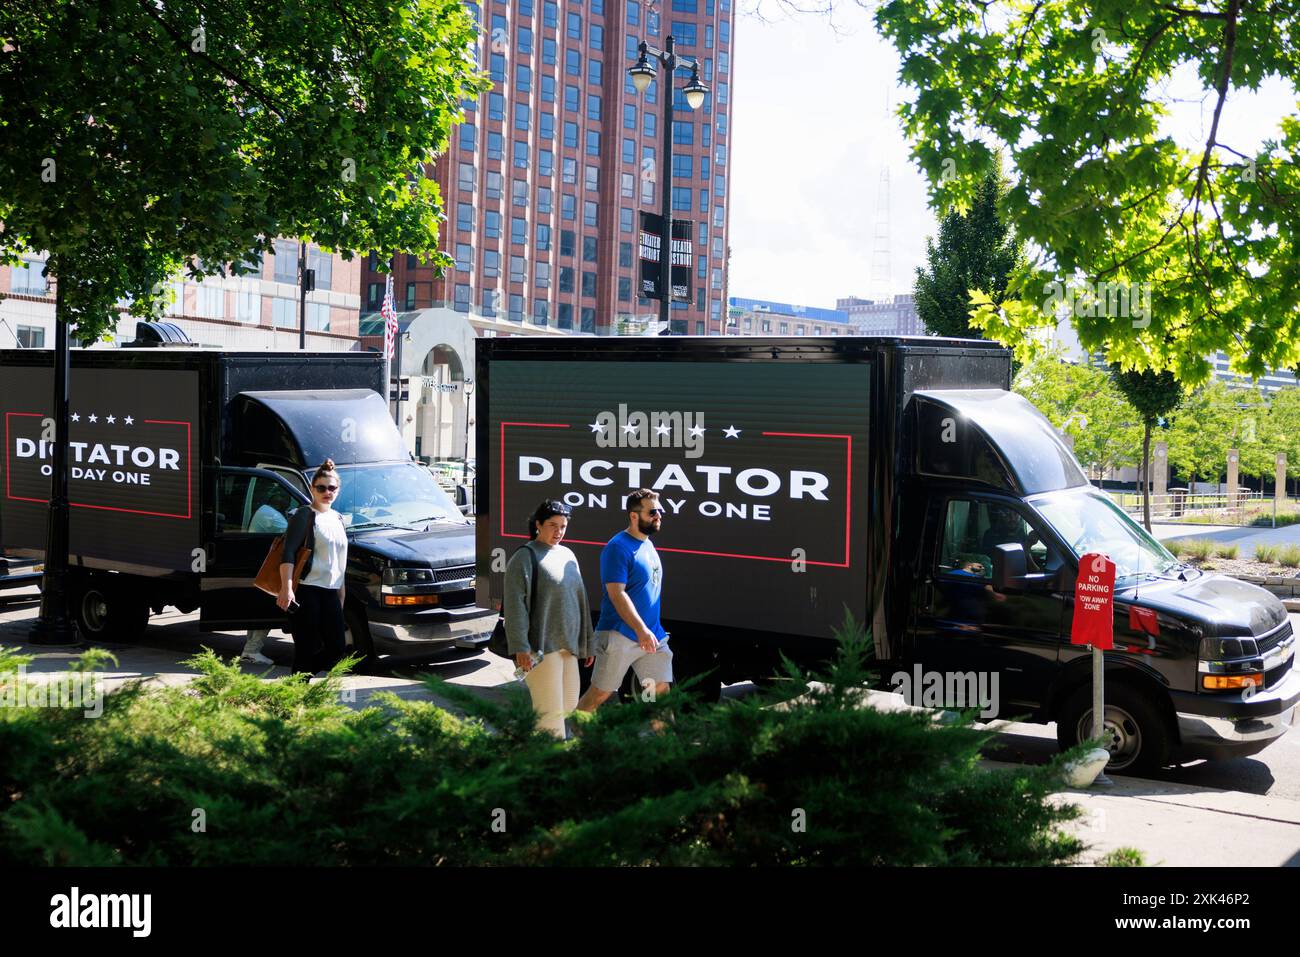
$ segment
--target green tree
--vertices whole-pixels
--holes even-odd
[[[79,339],[97,339],[116,324],[116,302],[129,297],[136,316],[157,315],[167,299],[166,282],[182,269],[195,279],[229,269],[238,274],[251,251],[270,251],[276,236],[307,237],[331,250],[409,251],[444,266],[451,260],[437,248],[441,202],[437,185],[419,167],[446,146],[463,98],[482,88],[472,59],[477,26],[461,0],[351,0],[344,4],[234,0],[223,3],[104,0],[92,3],[9,0],[0,9],[0,222],[0,259],[43,249],[57,284],[57,319],[76,324]]]
[[[984,291],[994,306],[1000,305],[1005,297],[1011,272],[1023,258],[1021,244],[1014,236],[997,209],[1006,192],[1006,181],[999,171],[993,170],[980,183],[971,207],[967,212],[949,211],[940,222],[937,243],[932,236],[926,239],[927,267],[917,268],[914,292],[918,314],[928,330],[935,335],[965,338],[983,338],[981,332],[970,324],[972,290]]]
[[[1266,437],[1272,452],[1284,452],[1287,457],[1287,478],[1300,478],[1300,388],[1288,387],[1277,391],[1271,396],[1266,421]]]
[[[1234,0],[1194,3],[1134,3],[1129,0],[997,0],[975,3],[887,0],[877,9],[876,25],[901,54],[900,80],[916,93],[898,109],[916,161],[929,177],[934,207],[968,209],[1001,150],[1015,169],[1002,213],[1036,258],[1014,273],[1001,306],[985,303],[972,322],[1027,355],[1035,346],[1031,330],[1052,324],[1068,302],[1082,343],[1124,368],[1169,368],[1186,383],[1202,382],[1211,374],[1207,356],[1220,349],[1232,357],[1235,369],[1256,376],[1300,361],[1300,201],[1300,114],[1277,116],[1277,133],[1253,153],[1225,133],[1225,104],[1273,79],[1289,82],[1300,73],[1300,6],[1288,3],[1263,6]],[[1172,110],[1171,75],[1199,81],[1210,111],[1199,141],[1179,143],[1162,121]],[[1061,293],[1073,283],[1096,296],[1075,300]]]
[[[1113,381],[1130,406],[1136,411],[1143,424],[1141,467],[1142,471],[1143,513],[1145,527],[1150,531],[1151,527],[1150,492],[1150,446],[1152,430],[1158,420],[1168,417],[1183,399],[1184,387],[1169,370],[1157,372],[1149,370],[1112,371]]]
[[[1239,423],[1238,411],[1232,391],[1221,380],[1211,380],[1188,395],[1173,418],[1169,434],[1169,457],[1171,465],[1181,474],[1188,477],[1189,486],[1194,486],[1198,476],[1217,480],[1226,468],[1227,451],[1232,446]]]

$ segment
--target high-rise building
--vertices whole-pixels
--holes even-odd
[[[480,21],[479,57],[492,79],[491,90],[465,106],[466,117],[431,170],[445,201],[444,248],[457,262],[442,276],[412,256],[399,256],[393,265],[396,308],[407,311],[444,307],[466,314],[478,332],[509,332],[506,322],[596,334],[616,333],[621,320],[656,314],[659,302],[638,298],[638,212],[659,212],[663,188],[670,188],[675,218],[692,220],[695,257],[692,303],[673,305],[680,332],[720,334],[725,320],[733,24],[735,0],[488,0],[473,7]],[[661,49],[671,33],[678,54],[700,60],[700,77],[710,90],[700,111],[691,111],[681,92],[690,72],[668,79],[662,70],[643,96],[636,93],[628,73],[643,40]],[[362,313],[379,310],[385,279],[370,258],[363,267]],[[675,96],[673,170],[662,169],[664,96]]]

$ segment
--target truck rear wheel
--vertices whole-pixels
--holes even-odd
[[[1105,771],[1128,774],[1153,772],[1167,764],[1171,740],[1168,724],[1156,705],[1129,685],[1117,682],[1105,688],[1104,746],[1112,754]],[[1087,683],[1074,691],[1065,702],[1057,717],[1058,743],[1063,751],[1092,736],[1092,687]]]
[[[130,589],[95,579],[90,579],[73,588],[73,614],[83,638],[89,641],[132,642],[142,637],[147,627],[150,611],[147,601]]]
[[[357,672],[363,672],[374,667],[377,661],[374,651],[373,640],[364,610],[350,604],[345,607],[344,616],[346,627],[344,638],[346,653],[359,655],[362,660],[357,666]]]

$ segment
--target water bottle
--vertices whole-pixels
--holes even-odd
[[[529,655],[530,657],[531,667],[536,668],[542,659],[542,652],[534,652],[530,650]],[[525,681],[527,673],[522,667],[517,665],[514,674],[514,679],[520,682]]]

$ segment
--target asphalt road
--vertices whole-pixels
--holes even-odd
[[[374,691],[389,691],[404,697],[430,698],[418,675],[429,672],[493,698],[522,691],[512,677],[512,665],[486,652],[451,649],[433,656],[385,657],[376,671],[347,679],[346,685],[356,693],[348,699],[360,707]],[[1256,756],[1227,761],[1197,761],[1153,775],[1154,780],[1269,796],[1300,801],[1300,730],[1293,730]],[[164,682],[186,681],[191,673],[179,663],[206,645],[224,656],[235,656],[243,646],[244,633],[200,632],[196,616],[171,612],[152,618],[144,640],[138,645],[112,647],[122,665],[110,673],[110,684],[142,675],[155,675]],[[988,755],[992,759],[1022,763],[1043,763],[1057,753],[1054,725],[1004,725]],[[34,589],[0,593],[0,643],[17,644],[24,642],[29,621],[38,613],[38,596]],[[270,673],[271,678],[287,674],[292,657],[292,642],[274,631],[263,650],[277,665]],[[68,653],[55,653],[35,664],[32,670],[63,669]],[[753,686],[745,683],[727,687],[723,692],[730,697],[752,693]],[[1293,624],[1300,632],[1300,615],[1292,615]],[[264,667],[248,666],[250,671],[264,672]]]

